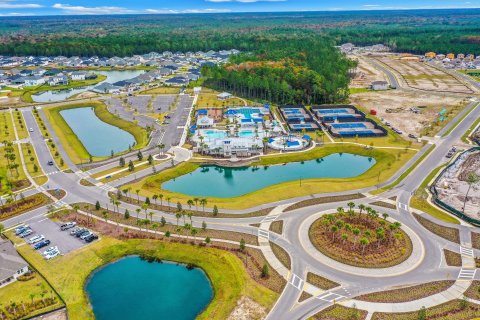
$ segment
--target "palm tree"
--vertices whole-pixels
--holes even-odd
[[[194,201],[191,199],[190,198],[187,202],[187,206],[188,205],[190,210],[192,209],[190,208],[194,205]]]
[[[193,213],[192,212],[188,212],[187,215],[189,219],[191,224],[193,225],[192,219]]]
[[[348,208],[349,206],[349,212],[353,212],[354,206],[355,208],[355,203],[351,202],[350,202],[348,203],[347,204]]]
[[[180,212],[177,212],[175,215],[175,216],[177,220],[177,228],[179,225],[179,220],[182,216]]]
[[[387,213],[382,213],[382,216],[385,221],[389,216]]]
[[[332,225],[330,229],[332,233],[332,241],[335,242],[335,235],[338,230],[338,227],[336,225]]]
[[[147,220],[147,211],[149,207],[145,202],[143,205],[142,203],[142,209],[143,209],[145,213],[145,217]]]
[[[196,244],[196,235],[198,232],[199,231],[195,228],[192,228],[191,231],[191,235],[193,236],[194,240],[194,244]]]
[[[150,219],[153,223],[153,218],[154,212],[149,212]]]
[[[196,210],[198,211],[198,206],[199,198],[194,198],[193,201],[194,201],[196,206]]]
[[[205,211],[205,206],[207,203],[207,199],[203,198],[200,200],[200,204],[202,205],[203,211],[204,213]]]
[[[343,243],[344,245],[347,239],[348,239],[348,235],[344,233],[343,235],[342,233],[342,237]]]
[[[164,195],[163,194],[159,194],[158,197],[160,200],[160,205],[162,208],[163,204],[163,199]]]
[[[170,203],[171,197],[167,197],[166,199],[167,203],[167,207],[170,207]]]
[[[369,244],[369,240],[368,239],[364,237],[365,238],[360,239],[360,244],[363,246],[362,253],[363,254],[367,245]]]
[[[468,185],[468,188],[465,196],[463,205],[462,210],[462,212],[465,212],[465,207],[471,187],[479,183],[480,181],[480,176],[478,175],[474,172],[470,172],[467,177],[467,179],[466,181]]]
[[[140,203],[139,198],[139,194],[140,190],[138,189],[135,190],[137,196],[137,200],[139,204]]]
[[[155,193],[152,197],[152,198],[154,201],[155,207],[157,204],[158,195],[156,194]]]
[[[136,218],[138,221],[139,217],[139,213],[141,212],[141,209],[140,208],[136,208],[135,210],[137,214]]]
[[[352,234],[353,233],[355,237],[354,238],[354,242],[353,247],[355,247],[357,239],[358,239],[358,235],[360,234],[360,230],[359,228],[355,228],[352,230]]]
[[[157,230],[159,226],[157,223],[153,223],[152,226],[153,231],[154,229],[154,234],[156,235]]]
[[[360,215],[365,208],[366,208],[364,204],[360,204],[358,207],[360,211],[359,210]]]

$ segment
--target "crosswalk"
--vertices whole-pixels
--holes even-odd
[[[409,211],[409,208],[407,204],[401,203],[399,202],[398,204],[399,208],[405,210],[405,211]]]
[[[52,172],[47,173],[44,175],[48,176],[56,174],[60,172],[61,171],[54,171]]]
[[[85,178],[90,176],[91,173],[88,171],[84,171],[86,172],[82,171],[79,170],[74,173],[81,178]]]
[[[266,239],[269,240],[270,236],[270,235],[269,231],[262,229],[259,228],[258,231],[258,237],[261,237]]]
[[[59,209],[63,207],[67,206],[67,203],[66,203],[62,201],[58,201],[54,203],[53,206],[55,209]]]
[[[41,192],[45,192],[46,190],[44,187],[40,186],[38,188],[37,186],[37,191]]]
[[[462,255],[470,257],[474,257],[474,253],[473,249],[462,247],[464,246],[460,246],[460,251],[461,255]]]
[[[276,220],[277,219],[279,215],[267,215],[269,216],[265,216],[261,222],[262,223],[268,222],[272,222]]]
[[[334,302],[338,302],[338,301],[346,298],[345,296],[335,293],[331,292],[327,292],[323,294],[316,297],[317,299],[329,302],[330,303]]]
[[[292,274],[292,276],[290,279],[289,283],[297,289],[301,291],[303,290],[304,280],[300,277],[295,274]]]
[[[97,187],[99,187],[99,188],[104,190],[109,191],[115,190],[116,189],[112,186],[108,184],[104,184]]]
[[[471,280],[475,278],[476,273],[476,269],[470,269],[462,268],[459,273],[458,278],[460,280]]]

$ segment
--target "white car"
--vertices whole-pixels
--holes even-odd
[[[43,241],[45,239],[44,235],[36,235],[32,237],[28,240],[29,245],[30,244],[34,244],[38,242]]]
[[[30,229],[28,229],[26,230],[20,234],[18,236],[22,238],[24,238],[28,236],[34,232]]]
[[[88,231],[87,233],[83,234],[80,238],[83,240],[93,234],[91,233],[93,232]]]
[[[58,251],[58,247],[57,246],[54,246],[50,247],[47,249],[41,254],[46,255],[47,255],[53,252]]]
[[[58,250],[51,252],[45,255],[44,257],[47,261],[48,260],[52,259],[60,254],[60,251]]]
[[[33,128],[29,128],[29,132],[33,132],[34,131]]]

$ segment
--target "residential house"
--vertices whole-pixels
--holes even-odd
[[[373,81],[371,84],[371,89],[376,91],[381,90],[388,90],[389,86],[389,83],[386,81]]]
[[[25,86],[37,86],[45,83],[45,79],[42,77],[38,76],[34,76],[32,77],[26,77],[24,81]]]
[[[0,237],[0,287],[5,286],[16,280],[20,276],[26,274],[29,270],[28,264],[26,262],[16,251],[12,243]]]

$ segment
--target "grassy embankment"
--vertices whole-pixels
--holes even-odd
[[[24,157],[25,164],[30,175],[35,181],[38,185],[42,185],[48,181],[48,178],[43,173],[33,148],[31,144],[27,143],[23,143],[21,146]],[[35,168],[37,169],[35,172]]]
[[[10,191],[15,191],[26,187],[30,185],[29,179],[28,180],[21,164],[20,156],[18,146],[16,144],[12,146],[14,151],[13,153],[15,156],[15,163],[19,165],[17,169],[11,169],[7,168],[8,162],[6,158],[4,157],[5,153],[5,147],[0,147],[0,179],[1,183],[0,194],[4,194]],[[7,182],[11,182],[11,188],[9,185]]]
[[[442,170],[443,170],[444,166],[440,166],[432,171],[425,179],[419,187],[412,197],[410,201],[410,206],[414,208],[422,211],[438,219],[448,223],[457,224],[461,223],[454,217],[434,206],[430,204],[427,200],[428,196],[428,192],[425,190],[436,175]]]
[[[384,187],[378,189],[371,192],[370,193],[375,195],[378,194],[382,193],[391,189],[397,185],[402,181],[431,153],[435,147],[435,145],[432,145],[422,156],[418,158],[412,166],[411,166],[404,172],[392,183]]]
[[[443,137],[447,136],[468,116],[478,105],[478,102],[477,104],[475,104],[462,116],[441,136]]]
[[[101,120],[128,132],[134,136],[136,143],[133,149],[140,149],[144,147],[148,144],[148,138],[146,130],[129,121],[124,120],[108,111],[107,107],[103,103],[96,101],[92,101],[90,102],[71,104],[57,107],[45,108],[43,109],[55,132],[71,160],[75,163],[79,163],[89,161],[90,155],[75,133],[60,114],[60,111],[74,108],[93,107],[97,117]],[[93,162],[94,161],[105,159],[107,157],[92,157]]]
[[[461,139],[464,143],[468,144],[470,143],[468,139],[469,139],[470,135],[474,133],[475,128],[480,124],[480,118],[478,118],[466,132],[462,135]]]
[[[263,157],[252,165],[265,166],[310,160],[336,153],[350,153],[374,158],[377,162],[374,166],[359,176],[350,178],[302,179],[301,186],[298,180],[273,185],[263,189],[234,198],[217,198],[211,197],[207,199],[210,206],[217,205],[219,209],[241,209],[248,208],[258,205],[285,199],[312,194],[352,190],[372,186],[388,179],[397,171],[416,153],[410,150],[382,149],[369,149],[355,145],[341,144],[329,144],[306,152]],[[174,168],[163,171],[157,174],[129,185],[134,190],[139,189],[141,194],[150,197],[161,192],[166,197],[171,197],[171,203],[179,202],[184,203],[193,197],[186,195],[172,192],[158,188],[162,183],[177,177],[191,172],[198,168],[200,164],[190,162],[181,164]]]
[[[96,84],[105,80],[107,76],[98,73],[97,78],[88,80],[69,81],[68,85],[55,86],[51,86],[46,83],[38,86],[32,87],[26,87],[22,95],[22,100],[29,103],[33,103],[32,95],[38,94],[44,91],[55,90],[66,90],[74,88],[87,86]]]
[[[203,269],[210,279],[214,292],[214,298],[207,308],[199,315],[198,319],[226,319],[236,305],[238,299],[242,296],[247,296],[269,309],[277,298],[278,294],[258,284],[247,275],[241,261],[232,253],[208,247],[198,247],[190,245],[164,242],[152,240],[119,240],[105,236],[101,240],[51,261],[46,261],[29,246],[22,246],[18,247],[19,252],[27,259],[29,263],[42,273],[64,300],[67,306],[69,319],[93,319],[94,315],[84,290],[85,283],[89,275],[96,269],[127,255],[144,254],[152,255],[160,259],[193,264]]]

